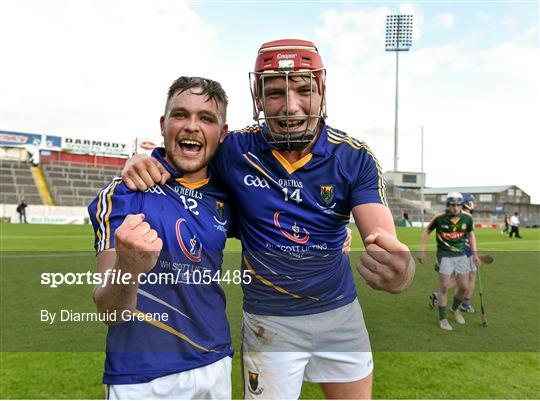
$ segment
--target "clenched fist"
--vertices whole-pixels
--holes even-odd
[[[372,288],[385,291],[392,293],[400,293],[409,287],[414,277],[415,269],[415,264],[413,259],[407,246],[403,244],[393,235],[378,227],[364,239],[366,250],[363,252],[357,267],[358,272]]]
[[[117,255],[117,265],[125,272],[130,272],[135,276],[148,271],[154,267],[160,254],[163,244],[157,233],[148,223],[144,221],[144,214],[138,214],[136,215],[127,215],[124,221],[118,228],[115,233],[115,248]]]

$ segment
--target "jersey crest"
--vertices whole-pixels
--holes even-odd
[[[325,205],[329,205],[331,203],[334,198],[334,186],[332,185],[321,185],[320,188],[320,193],[322,200]]]
[[[216,212],[220,221],[224,219],[224,203],[219,201],[216,201]]]
[[[248,371],[249,375],[249,386],[250,392],[256,395],[260,395],[262,393],[263,389],[259,387],[259,381],[258,383],[259,373]]]

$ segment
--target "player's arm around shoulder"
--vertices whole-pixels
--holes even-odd
[[[133,155],[127,162],[122,170],[121,176],[127,188],[133,191],[145,191],[157,184],[163,185],[167,180],[171,178],[171,175],[163,165],[155,158],[149,155],[143,154]],[[227,134],[221,143],[217,153],[211,163],[217,164],[216,171],[226,171],[231,165],[231,158],[233,162],[237,159],[238,145],[243,143],[242,138],[244,131],[234,131]]]
[[[157,184],[163,185],[172,176],[157,159],[145,154],[137,154],[128,159],[122,171],[121,175],[126,187],[133,191],[144,191],[152,187]]]
[[[366,250],[362,254],[357,265],[358,272],[372,288],[392,293],[401,293],[411,285],[415,272],[415,263],[407,246],[399,241],[397,237],[393,220],[390,210],[386,205],[375,203],[367,203],[353,207],[352,213],[363,240]]]

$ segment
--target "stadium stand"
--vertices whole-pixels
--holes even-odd
[[[25,162],[8,160],[0,160],[0,203],[7,204],[18,204],[23,197],[27,204],[43,204],[38,189],[34,181],[31,170],[31,166]]]
[[[391,187],[387,189],[387,201],[393,217],[396,223],[402,218],[404,213],[408,214],[410,220],[418,222],[421,221],[421,209],[420,196],[412,191],[400,190],[398,195]],[[424,208],[424,219],[426,222],[430,220],[436,212],[428,208]]]
[[[80,164],[51,162],[42,164],[42,168],[56,205],[61,206],[87,206],[104,186],[109,181],[114,177],[120,175],[121,168],[106,166],[84,165]]]
[[[474,215],[475,223],[485,226],[495,226],[504,224],[504,213],[510,213],[519,212],[523,226],[530,227],[540,227],[540,205],[531,203],[529,195],[517,185],[501,185],[497,186],[444,187],[424,189],[424,221],[428,223],[435,214],[446,210],[446,194],[454,191],[466,194],[473,194],[476,198],[476,205]],[[409,214],[409,219],[413,222],[419,222],[421,218],[421,208],[420,193],[418,189],[404,188],[391,185],[386,185],[386,191],[388,203],[396,223],[400,220],[405,212]]]

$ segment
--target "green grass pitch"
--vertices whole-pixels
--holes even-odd
[[[482,327],[479,314],[466,315],[467,323],[451,332],[443,332],[437,328],[437,313],[427,307],[427,295],[436,288],[436,276],[433,270],[433,253],[427,265],[418,265],[414,285],[405,293],[397,296],[370,290],[355,271],[359,297],[370,334],[375,362],[373,397],[381,399],[540,399],[540,230],[522,229],[523,240],[509,239],[493,229],[478,229],[477,234],[480,250],[493,255],[496,262],[481,269],[489,327]],[[104,396],[101,378],[105,354],[95,350],[102,349],[106,328],[100,323],[73,324],[53,329],[39,322],[39,306],[93,311],[90,286],[76,286],[51,289],[40,286],[39,271],[85,271],[93,268],[92,230],[89,226],[13,225],[0,223],[1,266],[0,275],[1,347],[0,360],[0,399],[98,399]],[[241,312],[241,288],[234,285],[224,285],[228,300],[228,310],[235,348],[238,349]],[[224,268],[238,268],[240,246],[237,241],[228,241]],[[416,253],[421,233],[420,229],[399,229],[398,236]],[[242,398],[239,353],[233,360],[233,398]],[[318,399],[323,397],[318,385],[305,382],[302,392],[303,399]],[[360,238],[355,235],[351,260],[355,265],[362,247]],[[472,304],[479,310],[478,297],[476,293]],[[72,352],[46,352],[68,348]],[[434,238],[432,234],[429,251],[434,249]]]

